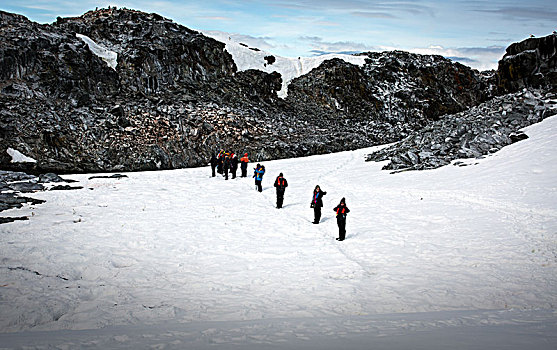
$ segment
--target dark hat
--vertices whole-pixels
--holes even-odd
[[[281,178],[283,175],[282,171],[279,175]]]

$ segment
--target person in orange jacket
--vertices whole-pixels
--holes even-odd
[[[248,153],[245,153],[243,157],[240,159],[241,165],[240,163],[241,173],[241,177],[247,177],[247,169],[249,161],[248,157]]]

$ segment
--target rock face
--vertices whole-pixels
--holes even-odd
[[[517,76],[514,62],[511,75],[481,73],[438,56],[422,56],[402,52],[366,53],[366,64],[360,67],[338,60],[331,60],[291,83],[288,97],[284,100],[276,97],[283,81],[278,73],[269,74],[253,70],[239,72],[223,44],[157,15],[125,9],[108,8],[89,12],[79,17],[58,19],[52,25],[41,25],[15,14],[0,12],[0,167],[7,169],[44,173],[155,170],[206,165],[212,153],[224,148],[240,153],[248,152],[252,161],[292,157],[354,149],[401,140],[417,130],[444,119],[447,114],[460,113],[499,94],[511,92],[539,78],[546,84],[553,76],[555,61],[550,48],[556,41],[535,41],[541,48],[536,63],[540,73],[532,80],[524,74]],[[13,163],[7,152],[9,147],[35,160],[35,163]],[[275,57],[269,56],[266,62],[272,66]]]
[[[506,49],[506,53],[499,63],[497,75],[499,88],[503,91],[508,92],[516,91],[524,87],[547,88],[557,91],[557,34],[553,34],[545,37],[527,39],[521,42],[512,44]]]
[[[355,66],[338,59],[327,61],[309,73],[295,80],[290,84],[287,102],[296,109],[298,114],[311,116],[312,120],[320,121],[321,127],[340,130],[345,129],[351,133],[350,138],[357,140],[363,139],[377,143],[383,143],[397,141],[412,131],[424,126],[445,114],[458,112],[485,101],[489,96],[489,79],[476,71],[438,56],[424,56],[399,51],[378,53],[366,53],[366,64],[362,67]]]
[[[200,160],[188,146],[191,134],[196,134],[187,125],[197,127],[203,124],[201,118],[187,113],[186,108],[206,110],[203,106],[195,108],[199,93],[198,85],[215,85],[217,80],[233,75],[236,67],[229,54],[223,51],[224,45],[156,15],[127,10],[111,10],[92,11],[79,18],[59,19],[54,25],[42,26],[31,22],[21,16],[2,13],[2,58],[1,85],[2,121],[0,128],[4,141],[0,146],[1,154],[9,145],[25,154],[36,156],[35,170],[64,172],[71,171],[94,171],[120,169],[139,170],[175,167],[200,164]],[[100,58],[75,34],[92,35],[98,44],[119,53],[116,70],[111,68]],[[1,160],[4,165],[14,167],[5,156]]]

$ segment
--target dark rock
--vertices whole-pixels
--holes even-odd
[[[557,34],[554,34],[543,37],[535,38],[529,38],[521,42],[512,44],[508,47],[504,56],[499,62],[497,74],[498,88],[503,92],[513,92],[526,87],[531,87],[538,88],[543,87],[555,90],[557,87]]]
[[[38,183],[53,183],[66,182],[66,180],[65,180],[56,174],[52,173],[45,173],[47,174],[43,174],[39,175]]]
[[[517,131],[510,134],[509,136],[512,143],[516,143],[516,142],[524,140],[529,138],[526,134],[521,131]]]
[[[17,183],[13,183],[8,185],[8,187],[15,191],[25,193],[40,191],[44,190],[45,189],[43,185],[37,183],[25,182],[21,182]]]
[[[19,181],[32,180],[36,178],[35,176],[31,175],[21,172],[17,172],[0,170],[0,181],[5,182],[15,182]]]
[[[3,224],[12,222],[17,221],[21,221],[28,220],[28,217],[0,217],[0,224]]]
[[[115,106],[108,112],[115,116],[119,117],[123,117],[125,113],[123,107],[119,105],[117,105]]]
[[[62,185],[58,185],[50,188],[50,191],[59,190],[72,190],[83,189],[83,187],[81,186],[76,186]]]
[[[107,179],[115,179],[126,178],[129,176],[125,175],[118,174],[114,174],[110,176],[95,176],[89,177],[89,180],[94,179],[102,178]]]
[[[274,56],[270,55],[266,56],[264,58],[268,65],[272,65],[276,60],[276,58]]]
[[[41,204],[46,201],[25,197],[21,197],[13,193],[0,193],[0,211],[4,211],[4,210],[16,208],[21,208],[24,203],[31,203],[32,205]]]

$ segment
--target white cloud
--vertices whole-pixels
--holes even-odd
[[[440,45],[430,45],[426,47],[402,47],[383,45],[369,45],[362,43],[348,41],[328,42],[321,37],[313,36],[304,36],[299,38],[301,45],[307,45],[306,51],[310,54],[345,53],[352,52],[376,52],[400,50],[423,55],[439,55],[461,63],[475,69],[482,70],[496,69],[498,62],[502,57],[505,51],[503,46],[476,47],[464,48],[446,48]]]
[[[505,48],[501,46],[492,46],[483,48],[479,47],[473,48],[446,48],[437,45],[433,45],[426,48],[413,48],[406,50],[413,53],[428,55],[440,55],[479,70],[484,70],[497,69],[498,62],[502,57],[505,52]]]

